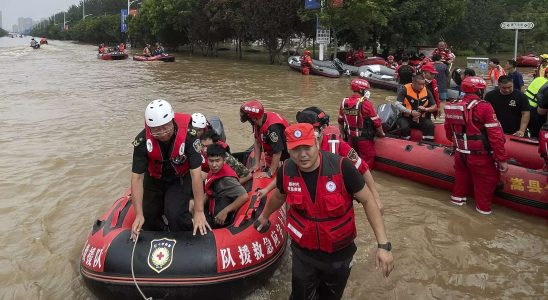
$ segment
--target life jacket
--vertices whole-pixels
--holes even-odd
[[[412,89],[412,83],[409,83],[404,85],[404,86],[406,90],[406,94],[404,98],[404,103],[403,103],[406,108],[410,110],[417,110],[419,106],[429,107],[428,104],[428,95],[427,88],[425,87],[418,93]]]
[[[215,216],[215,198],[216,196],[213,191],[213,183],[218,180],[225,177],[233,177],[238,180],[239,179],[237,175],[233,169],[229,165],[225,163],[221,169],[217,173],[213,173],[209,170],[205,183],[205,190],[208,200],[208,210],[211,216]]]
[[[497,82],[500,76],[505,75],[506,75],[506,73],[504,69],[499,65],[496,65],[496,66],[488,71],[488,77],[494,84],[498,84]]]
[[[272,148],[269,143],[266,142],[267,138],[268,129],[271,125],[278,124],[283,125],[284,129],[289,126],[288,122],[282,117],[278,113],[272,112],[265,112],[266,118],[263,124],[259,130],[256,129],[256,125],[254,131],[255,139],[257,139],[261,145],[265,153],[271,156],[272,154]],[[282,137],[277,137],[280,138]]]
[[[304,180],[295,163],[291,160],[286,160],[283,167],[283,187],[287,196],[286,200],[290,207],[288,211],[287,230],[293,241],[303,248],[331,253],[343,249],[351,244],[356,236],[356,230],[352,196],[346,191],[341,170],[343,158],[332,153],[321,151],[319,157],[321,161],[319,169],[315,199],[311,199]]]
[[[187,114],[175,113],[174,121],[177,126],[177,131],[175,139],[171,148],[171,153],[168,159],[163,158],[159,142],[153,137],[149,127],[145,123],[148,160],[148,171],[151,176],[158,179],[161,178],[162,172],[162,167],[164,163],[171,163],[175,171],[177,176],[183,176],[188,172],[190,167],[186,155],[184,154],[186,137],[189,123],[191,120],[191,116]],[[192,145],[188,145],[187,146],[192,147]]]
[[[458,100],[445,106],[445,120],[453,127],[453,138],[457,148],[456,151],[466,154],[485,154],[491,152],[491,148],[484,128],[480,129],[474,125],[474,121],[481,122],[474,117],[474,109],[480,102],[488,103],[477,96],[466,96],[462,100]],[[485,126],[499,126],[496,122],[495,124],[485,124]],[[467,101],[471,99],[473,101]]]
[[[541,93],[547,88],[548,88],[548,79],[544,77],[536,77],[527,88],[525,92],[525,94],[529,100],[529,104],[531,108],[537,108],[538,106],[538,99],[537,95]]]
[[[355,94],[350,97],[344,98],[341,104],[342,114],[345,121],[345,133],[347,137],[355,138],[360,139],[373,140],[375,136],[376,131],[374,127],[373,119],[368,116],[363,116],[362,111],[362,105],[363,101],[369,101],[364,97],[360,97]],[[379,118],[377,116],[373,118]]]

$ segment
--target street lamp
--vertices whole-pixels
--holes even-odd
[[[82,0],[82,7],[83,13],[82,11],[83,19],[84,21],[86,16],[85,11],[85,0]]]

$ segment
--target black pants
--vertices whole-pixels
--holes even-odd
[[[290,296],[290,300],[337,300],[341,299],[350,274],[351,268],[350,264],[353,256],[351,256],[342,261],[325,261],[316,259],[305,255],[301,252],[296,250],[292,246],[292,291]]]
[[[153,178],[145,174],[144,184],[143,205],[143,211],[145,222],[142,230],[161,231],[166,229],[165,223],[161,215],[165,215],[168,223],[168,227],[170,231],[182,231],[193,230],[192,217],[189,211],[189,202],[192,195],[192,190],[191,177],[188,172],[184,177],[175,179],[171,182],[167,182]]]
[[[429,141],[434,141],[434,125],[432,121],[428,118],[420,118],[418,123],[414,122],[411,117],[399,117],[397,121],[398,127],[400,130],[400,136],[405,138],[410,137],[411,128],[416,128],[421,130],[423,135],[423,139]]]

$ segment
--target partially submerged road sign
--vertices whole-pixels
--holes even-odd
[[[533,29],[534,27],[534,23],[532,22],[502,22],[500,25],[501,29],[515,29],[520,30]]]

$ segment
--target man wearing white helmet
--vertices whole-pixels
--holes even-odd
[[[209,122],[208,122],[206,117],[201,113],[194,113],[191,115],[192,121],[192,126],[193,128],[196,132],[197,137],[200,138],[204,132],[208,131],[210,127]]]
[[[136,217],[132,227],[131,239],[135,240],[138,233],[141,229],[158,231],[163,230],[165,226],[162,216],[166,217],[170,231],[183,231],[193,229],[194,235],[198,229],[202,235],[207,233],[207,229],[211,229],[205,218],[204,209],[204,193],[201,176],[201,166],[203,158],[201,154],[201,144],[196,135],[196,131],[191,128],[191,116],[187,114],[174,113],[172,107],[167,101],[159,99],[151,102],[145,110],[145,127],[133,142],[134,147],[131,185]],[[189,211],[189,200],[194,195],[194,221]]]

